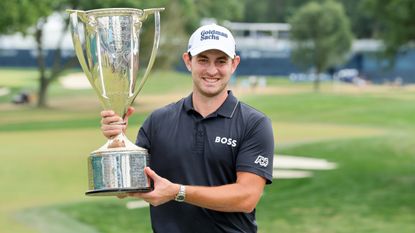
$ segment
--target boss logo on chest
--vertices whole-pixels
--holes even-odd
[[[215,139],[215,143],[218,143],[231,146],[236,148],[237,142],[238,141],[231,138],[217,136]]]

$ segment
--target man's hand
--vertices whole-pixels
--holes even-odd
[[[110,138],[114,137],[122,132],[126,133],[125,132],[128,124],[128,117],[132,115],[134,111],[134,107],[129,107],[126,114],[125,118],[123,119],[119,116],[115,114],[113,110],[107,110],[101,111],[101,118],[102,116],[101,123],[101,128],[102,132],[105,137]],[[117,122],[122,122],[124,120],[125,124],[113,124]]]
[[[129,196],[138,198],[142,199],[147,202],[154,206],[157,206],[165,203],[174,199],[179,190],[180,185],[176,184],[175,184],[164,178],[157,175],[153,170],[146,166],[145,170],[146,174],[153,180],[154,184],[154,190],[150,192],[146,193],[130,193]]]

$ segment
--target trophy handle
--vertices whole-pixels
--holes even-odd
[[[78,58],[80,64],[89,81],[91,82],[92,78],[92,76],[89,68],[86,61],[81,42],[80,37],[80,35],[78,23],[78,16],[81,17],[86,17],[86,15],[84,11],[74,10],[68,10],[66,11],[70,13],[70,19],[71,31],[75,52]]]
[[[144,9],[143,19],[146,19],[148,15],[152,14],[153,12],[155,21],[155,27],[154,40],[150,58],[145,72],[138,87],[134,92],[134,97],[133,97],[131,102],[133,102],[135,98],[141,90],[143,87],[148,78],[149,73],[153,66],[156,56],[159,44],[160,38],[160,11],[164,11],[164,8],[153,8],[151,9]]]

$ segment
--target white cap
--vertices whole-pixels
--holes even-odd
[[[188,51],[192,56],[196,56],[198,54],[207,50],[216,49],[221,51],[228,55],[229,57],[234,58],[236,54],[235,51],[236,46],[235,41],[233,36],[229,30],[221,26],[214,24],[210,24],[203,26],[199,27],[192,35],[189,40],[188,47]]]

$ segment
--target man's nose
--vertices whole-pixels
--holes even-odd
[[[212,76],[216,75],[217,73],[217,68],[214,63],[210,63],[207,68],[207,73]]]

